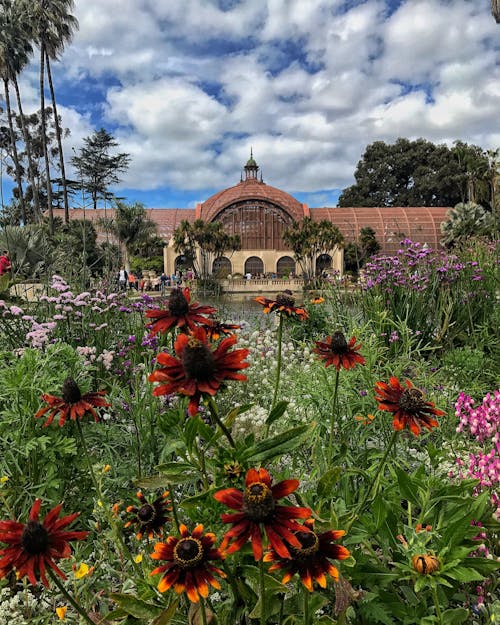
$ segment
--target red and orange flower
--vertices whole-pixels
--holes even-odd
[[[300,577],[305,587],[311,592],[313,591],[313,581],[315,580],[321,588],[326,588],[327,582],[326,574],[330,575],[337,582],[339,578],[339,570],[332,564],[331,560],[344,560],[349,557],[350,553],[346,548],[334,542],[346,533],[342,530],[331,530],[318,534],[313,531],[314,519],[308,519],[304,524],[304,528],[293,533],[300,543],[300,547],[290,546],[291,558],[283,558],[271,547],[264,557],[264,562],[273,562],[268,571],[281,570],[286,571],[281,583],[287,584],[296,572]]]
[[[102,398],[107,392],[103,390],[95,392],[90,392],[83,394],[75,381],[71,378],[67,378],[63,383],[62,394],[62,398],[48,394],[43,394],[42,398],[48,405],[42,408],[35,414],[35,418],[39,418],[48,412],[51,412],[42,427],[46,427],[50,425],[57,414],[59,414],[59,426],[63,427],[67,419],[75,421],[78,419],[82,420],[84,416],[87,412],[91,414],[96,422],[100,421],[99,415],[93,408],[106,407],[111,405]]]
[[[141,503],[140,507],[130,505],[126,508],[126,512],[133,516],[125,523],[125,527],[135,526],[137,530],[136,537],[139,541],[145,533],[149,540],[153,538],[154,534],[161,535],[164,525],[171,519],[167,514],[167,510],[169,505],[168,492],[165,492],[151,503],[148,502],[145,496],[141,492],[137,492],[137,497]]]
[[[207,334],[209,340],[214,341],[219,340],[223,336],[230,336],[234,334],[236,330],[241,329],[241,326],[236,324],[230,324],[224,323],[214,320],[212,325],[206,328]]]
[[[165,560],[167,564],[159,566],[152,571],[150,575],[163,574],[157,586],[160,592],[165,592],[173,586],[176,593],[186,592],[191,602],[198,602],[201,597],[206,598],[209,593],[209,584],[216,589],[220,589],[220,585],[214,575],[225,578],[226,574],[210,562],[215,561],[221,561],[225,557],[222,551],[214,547],[216,536],[212,533],[203,533],[203,525],[197,525],[191,534],[186,526],[180,524],[180,538],[169,536],[165,542],[156,543],[151,558],[155,560]]]
[[[237,338],[233,335],[222,340],[213,352],[209,345],[205,328],[198,327],[190,334],[180,334],[175,341],[174,348],[178,358],[164,352],[158,354],[157,359],[158,363],[163,366],[151,373],[148,380],[160,383],[154,390],[153,394],[157,396],[175,393],[190,397],[188,412],[192,417],[198,413],[200,399],[205,395],[214,396],[224,382],[228,379],[246,381],[246,376],[238,371],[248,367],[250,363],[243,361],[249,354],[249,349],[237,349],[230,351],[231,347],[236,344]]]
[[[254,298],[254,301],[262,305],[264,308],[263,312],[266,313],[273,312],[279,315],[284,315],[288,317],[296,317],[302,320],[306,320],[309,316],[306,310],[303,308],[295,306],[295,299],[291,291],[287,289],[282,292],[277,294],[276,299],[269,299],[262,296]]]
[[[348,369],[354,368],[358,364],[362,365],[366,362],[364,358],[358,351],[361,345],[356,345],[356,337],[354,336],[347,342],[343,332],[336,331],[332,336],[328,336],[324,341],[317,341],[316,346],[313,350],[325,364],[325,368],[333,364],[338,372],[341,368]]]
[[[189,288],[179,288],[172,289],[166,309],[150,310],[146,312],[146,317],[155,320],[147,326],[150,331],[153,335],[159,332],[166,333],[176,327],[183,330],[188,329],[194,330],[199,325],[208,326],[212,325],[211,320],[205,316],[216,313],[216,309],[210,306],[202,305],[197,302],[191,303],[191,297]]]
[[[39,579],[48,588],[47,567],[64,580],[66,577],[56,564],[58,560],[70,557],[71,553],[71,547],[69,541],[85,539],[88,535],[89,531],[64,531],[81,513],[76,513],[60,518],[59,514],[62,508],[62,503],[55,507],[47,514],[43,522],[39,523],[39,514],[42,500],[37,499],[32,506],[27,523],[9,520],[0,522],[0,541],[9,545],[0,550],[0,579],[14,570],[18,578],[27,576],[31,585],[36,585]]]
[[[410,381],[406,380],[406,388],[402,386],[398,378],[393,376],[388,383],[378,381],[375,387],[375,396],[379,409],[393,413],[393,426],[395,430],[401,430],[408,426],[415,436],[419,436],[422,426],[429,430],[439,425],[437,420],[433,416],[442,416],[446,413],[435,408],[434,403],[425,401],[423,392],[419,389],[414,387]]]
[[[294,519],[310,517],[311,512],[310,508],[277,505],[277,500],[288,495],[297,489],[299,481],[295,479],[283,480],[273,486],[271,478],[267,470],[262,468],[258,470],[252,468],[247,472],[245,482],[245,490],[241,491],[235,488],[224,489],[214,494],[215,499],[237,512],[233,514],[222,514],[223,523],[233,523],[232,527],[224,536],[222,547],[230,554],[240,549],[250,539],[255,560],[261,560],[263,551],[262,532],[263,528],[272,547],[282,558],[291,558],[289,548],[285,545],[285,541],[292,547],[301,549],[301,543],[294,533],[304,529]]]

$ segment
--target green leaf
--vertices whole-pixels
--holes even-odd
[[[443,625],[460,625],[465,622],[466,622],[469,616],[469,611],[464,608],[457,608],[453,609],[449,609],[443,612],[442,617],[442,621]]]
[[[199,476],[196,468],[192,464],[185,462],[170,462],[162,464],[157,467],[157,470],[164,475],[169,483],[177,484],[187,482],[195,479]]]
[[[285,401],[279,401],[272,410],[266,420],[266,424],[269,426],[279,419],[284,413],[289,403]]]
[[[454,580],[462,583],[466,583],[474,581],[480,581],[484,579],[484,576],[472,568],[456,567],[456,568],[443,572],[443,574],[450,578]]]
[[[271,438],[268,438],[253,445],[244,450],[241,456],[242,460],[254,463],[260,463],[265,462],[279,455],[292,451],[298,447],[310,437],[315,424],[304,425],[295,427]]]
[[[416,505],[420,505],[420,499],[418,493],[418,485],[407,473],[400,469],[396,469],[396,472],[399,486],[402,497],[406,499],[412,503]]]
[[[166,488],[168,483],[166,477],[162,475],[157,475],[159,476],[154,476],[142,478],[137,480],[136,485],[142,488],[147,489],[155,490],[156,489],[162,489]]]
[[[245,405],[234,407],[228,414],[225,419],[225,426],[230,430],[232,426],[237,417],[247,411],[252,408],[253,404],[245,404]]]
[[[330,469],[325,473],[321,477],[318,482],[317,489],[317,493],[320,498],[331,498],[334,485],[338,482],[343,470],[341,466],[337,466]]]
[[[176,614],[179,601],[177,597],[168,608],[161,613],[152,621],[151,625],[168,625],[175,614]]]
[[[161,611],[160,607],[146,602],[132,595],[116,593],[111,593],[110,598],[118,604],[120,608],[128,614],[140,619],[150,619],[156,617]]]

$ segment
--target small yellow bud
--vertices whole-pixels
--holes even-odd
[[[59,606],[61,607],[56,607],[56,613],[59,619],[60,620],[64,622],[67,609],[67,606]]]
[[[102,472],[105,473],[109,472],[111,469],[111,465],[107,464],[103,467],[103,468]]]
[[[134,562],[138,564],[139,563],[141,563],[143,559],[143,555],[142,554],[139,554],[134,558]]]
[[[9,476],[8,476],[5,475],[0,477],[0,483],[4,484],[5,483],[9,480]]]

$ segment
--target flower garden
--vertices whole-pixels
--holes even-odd
[[[500,499],[499,283],[498,244],[476,240],[453,252],[435,251],[405,240],[394,257],[374,257],[355,291],[334,282],[297,300],[286,290],[274,299],[258,296],[259,313],[240,319],[225,306],[201,302],[194,290],[175,288],[168,298],[130,295],[105,289],[82,292],[60,276],[52,276],[46,295],[31,303],[0,299],[0,622],[14,625],[59,623],[181,625],[404,624],[441,625],[494,623],[500,619],[500,597],[498,588]]]

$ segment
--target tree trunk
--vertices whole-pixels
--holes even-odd
[[[47,145],[45,109],[44,80],[45,68],[45,46],[43,42],[41,43],[40,70],[40,91],[41,113],[42,139],[46,176],[46,181],[47,201],[49,216],[49,230],[50,234],[54,234],[54,225],[53,208],[52,193],[50,171],[50,166]]]
[[[21,214],[24,225],[26,223],[26,209],[24,195],[22,185],[22,180],[21,171],[17,149],[16,140],[12,119],[12,112],[10,102],[10,98],[8,80],[4,78],[4,89],[10,138],[12,146],[14,164],[15,166],[16,183],[18,187],[19,195],[19,200],[21,208]]]
[[[55,95],[52,78],[49,56],[46,53],[46,59],[47,73],[52,102],[56,132],[59,154],[60,168],[61,180],[63,189],[64,209],[64,219],[65,223],[69,223],[69,206],[66,180],[64,159],[61,135],[61,129],[58,116]]]
[[[491,11],[497,23],[500,23],[500,0],[491,0]]]
[[[34,207],[35,220],[40,222],[41,214],[41,210],[37,184],[36,186],[31,148],[30,138],[28,134],[25,122],[19,87],[16,77],[13,81],[15,88],[19,114],[21,123],[21,127],[25,144],[28,162],[28,175],[32,188]]]

